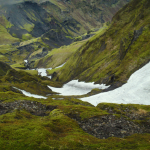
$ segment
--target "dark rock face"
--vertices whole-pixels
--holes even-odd
[[[19,100],[17,101],[16,101],[8,103],[0,103],[0,115],[12,112],[13,111],[16,109],[20,110],[23,109],[24,109],[34,115],[39,116],[44,116],[49,115],[45,113],[48,111],[51,111],[57,108],[57,106],[53,106],[49,105],[47,106],[35,101],[27,101],[23,100]]]
[[[65,28],[66,32],[71,31],[78,34],[80,31],[81,26],[82,26],[87,30],[90,28],[86,25],[86,21],[87,22],[94,27],[101,25],[99,24],[111,20],[112,16],[125,4],[130,1],[128,0],[117,0],[111,1],[113,0],[106,1],[100,0],[102,1],[97,2],[97,0],[91,1],[91,0],[87,2],[85,1],[73,1],[75,0],[69,1],[62,1],[63,4],[66,9],[67,10],[62,10],[57,4],[47,1],[43,2],[43,0],[25,1],[13,1],[4,2],[4,0],[0,4],[5,11],[0,11],[0,15],[4,15],[9,22],[13,25],[8,29],[12,36],[14,32],[18,38],[22,38],[22,35],[28,33],[35,37],[38,37],[42,35],[52,29],[61,29],[61,26]],[[80,8],[81,13],[77,14],[76,13]],[[82,13],[86,14],[83,17]],[[82,21],[84,21],[84,24],[82,24]],[[115,7],[113,6],[111,5],[115,5]]]
[[[44,18],[45,18],[44,15],[46,16],[47,14],[47,12],[41,7],[36,3],[28,2],[24,2],[24,3],[9,5],[7,5],[4,7],[6,11],[6,13],[4,14],[11,24],[15,25],[13,26],[9,29],[11,34],[15,33],[17,36],[17,37],[21,38],[23,34],[29,33],[28,32],[28,31],[24,29],[23,29],[25,24],[29,24],[30,25],[34,24],[34,27],[32,32],[30,33],[34,36],[37,37],[49,30],[51,28],[45,23]],[[28,12],[29,12],[29,14],[25,13]],[[31,15],[34,14],[34,17]],[[36,31],[39,30],[38,32]],[[37,20],[39,21],[36,21]]]
[[[65,44],[70,44],[72,40],[68,38],[65,37],[70,34],[67,33],[67,28],[73,29],[72,28],[76,29],[78,24],[78,22],[74,19],[66,19],[66,21],[62,21],[61,23],[50,13],[45,9],[46,5],[42,4],[39,4],[35,2],[27,1],[28,2],[16,3],[12,4],[3,6],[3,9],[7,11],[4,11],[6,12],[0,11],[0,16],[2,15],[6,17],[6,18],[12,25],[12,26],[8,28],[8,32],[13,36],[15,35],[15,37],[22,39],[25,34],[29,34],[33,36],[34,37],[39,37],[43,35],[44,35],[43,38],[45,38],[45,34],[47,39],[49,38],[49,40],[44,42],[54,47],[58,47],[61,46]],[[62,27],[64,27],[66,31],[62,31]],[[74,29],[73,32],[75,32]],[[57,31],[59,30],[60,32]],[[52,44],[55,43],[54,45]]]
[[[66,36],[66,34],[62,29],[58,27],[57,29],[52,29],[50,30],[44,34],[43,33],[42,39],[43,41],[51,46],[56,48],[60,46],[59,45],[61,46],[65,44],[66,45],[70,44],[72,41],[72,39],[66,38],[65,34]],[[47,37],[49,40],[46,40]]]
[[[117,137],[123,138],[123,137],[131,135],[135,133],[142,133],[144,132],[144,128],[140,127],[140,125],[138,125],[133,122],[126,119],[122,117],[120,118],[115,117],[117,116],[111,115],[106,115],[106,116],[91,118],[89,120],[81,121],[80,120],[79,124],[84,131],[98,138],[104,139],[110,137],[114,136]]]

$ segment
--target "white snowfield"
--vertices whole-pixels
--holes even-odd
[[[85,98],[81,98],[82,101],[86,101],[96,106],[98,104],[103,102],[123,104],[139,104],[150,105],[150,63],[149,63],[134,73],[132,74],[127,83],[120,87],[112,91],[107,92],[98,94],[96,95]]]
[[[94,82],[89,83],[81,82],[77,81],[79,80],[73,80],[71,81],[66,84],[61,88],[57,88],[49,86],[48,87],[54,91],[60,93],[60,94],[65,96],[70,95],[81,95],[86,94],[91,91],[91,90],[95,88],[104,89],[108,88],[110,86],[105,86],[104,84],[98,85],[100,84],[94,84]]]
[[[49,70],[53,69],[51,68],[46,68],[48,69],[44,68],[37,69],[38,71],[38,75],[44,76],[48,76],[47,75],[46,71]]]
[[[25,96],[32,97],[40,99],[47,99],[47,97],[42,96],[34,94],[32,94],[28,92],[27,92],[24,90],[19,89],[15,87],[12,87],[22,92]]]

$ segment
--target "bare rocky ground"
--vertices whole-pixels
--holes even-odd
[[[49,112],[55,109],[56,109],[57,106],[53,106],[49,105],[47,106],[35,101],[31,101],[19,100],[20,101],[16,101],[8,103],[0,103],[0,115],[8,113],[12,113],[11,112],[17,109],[20,110],[24,109],[34,115],[39,116],[46,116],[49,114],[45,112]]]
[[[129,136],[136,133],[150,133],[150,120],[142,124],[135,123],[135,122],[125,118],[125,117],[122,116],[120,117],[119,118],[114,115],[108,115],[104,116],[91,118],[87,120],[83,120],[85,121],[78,120],[78,122],[81,128],[86,132],[96,137],[101,139],[105,139],[109,137],[118,137],[123,138],[127,136]],[[150,114],[149,115],[150,117]]]

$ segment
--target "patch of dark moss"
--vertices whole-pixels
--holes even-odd
[[[6,75],[7,72],[10,68],[11,70],[11,67],[5,63],[0,61],[0,76],[2,76]]]

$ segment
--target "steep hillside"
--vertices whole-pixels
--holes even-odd
[[[56,79],[60,81],[65,82],[75,78],[80,80],[89,81],[93,81],[97,83],[116,84],[121,84],[126,82],[126,81],[133,72],[141,67],[145,64],[150,60],[150,41],[148,40],[150,35],[150,15],[149,17],[150,11],[150,1],[146,0],[140,1],[133,1],[127,5],[116,14],[113,18],[113,20],[109,28],[106,32],[98,34],[93,37],[88,41],[81,47],[75,53],[58,73]]]
[[[5,5],[1,6],[0,17],[1,15],[1,20],[4,22],[3,20],[6,20],[8,25],[10,26],[5,26],[7,25],[3,24],[3,27],[7,29],[8,33],[12,35],[11,36],[21,39],[23,41],[31,39],[34,37],[39,37],[43,35],[43,40],[47,39],[48,42],[53,48],[55,43],[57,47],[58,46],[65,44],[68,44],[72,41],[65,36],[69,35],[58,21],[51,15],[41,6],[36,3],[30,2],[24,2],[22,3],[13,4],[9,5]],[[42,34],[46,34],[47,33],[48,34],[46,37]],[[50,37],[50,42],[49,40]]]

